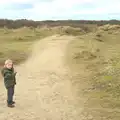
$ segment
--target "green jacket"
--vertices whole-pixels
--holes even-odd
[[[16,73],[14,73],[14,68],[10,69],[6,68],[3,68],[1,71],[1,73],[4,79],[4,83],[6,88],[8,88],[15,85],[16,83],[16,77],[15,79]]]

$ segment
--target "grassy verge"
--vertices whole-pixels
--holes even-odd
[[[68,46],[67,57],[67,62],[73,72],[74,76],[72,80],[73,85],[77,92],[78,92],[78,97],[80,94],[84,94],[84,96],[88,97],[88,100],[85,105],[85,111],[87,111],[87,115],[86,116],[92,115],[95,120],[109,120],[107,119],[115,120],[119,120],[120,118],[120,109],[119,111],[120,105],[120,54],[120,40],[119,42],[120,35],[118,34],[112,34],[108,32],[110,31],[97,31],[96,33],[92,33],[84,35],[80,37],[76,37],[76,40],[72,41]]]

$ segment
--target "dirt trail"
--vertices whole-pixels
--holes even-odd
[[[74,38],[73,37],[63,36],[52,36],[50,37],[45,39],[38,42],[34,47],[33,52],[30,58],[23,64],[22,64],[16,68],[18,72],[17,79],[17,84],[15,96],[16,106],[15,108],[6,108],[6,95],[5,90],[2,84],[4,83],[0,83],[0,120],[81,120],[80,115],[81,112],[83,108],[83,102],[81,98],[81,106],[78,106],[77,103],[71,84],[70,80],[70,74],[69,70],[65,64],[64,63],[64,59],[66,47],[69,41],[73,40]]]

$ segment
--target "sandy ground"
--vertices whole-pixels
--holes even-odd
[[[15,94],[15,98],[16,104],[15,108],[8,108],[6,105],[6,91],[4,87],[3,82],[0,81],[0,120],[83,120],[80,116],[81,113],[84,107],[84,99],[81,98],[81,103],[79,103],[79,107],[74,92],[73,88],[72,90],[72,85],[70,81],[71,74],[68,68],[64,62],[64,61],[67,43],[74,39],[73,37],[63,36],[59,36],[55,35],[57,36],[52,36],[38,42],[34,45],[32,54],[31,55],[29,59],[22,64],[16,67],[16,71],[18,72],[17,77],[17,84]]]

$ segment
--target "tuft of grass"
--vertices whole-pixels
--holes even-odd
[[[64,27],[63,30],[64,34],[69,35],[78,36],[84,34],[85,32],[83,29],[79,28],[66,27]]]

